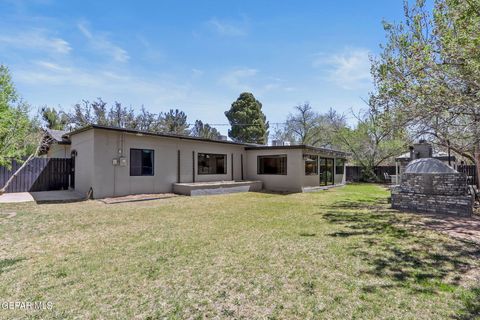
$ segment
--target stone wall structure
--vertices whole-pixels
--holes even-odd
[[[471,216],[473,209],[473,198],[469,193],[465,174],[457,172],[440,161],[432,158],[414,160],[407,165],[405,172],[402,176],[402,181],[400,185],[393,187],[392,192],[392,208],[409,211],[414,211],[434,213],[439,213],[462,216]]]

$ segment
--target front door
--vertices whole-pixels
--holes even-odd
[[[320,158],[319,161],[319,165],[320,173],[319,175],[320,179],[319,183],[321,186],[332,185],[334,184],[334,159],[330,158]]]

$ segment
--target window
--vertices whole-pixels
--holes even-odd
[[[130,149],[130,176],[154,176],[154,150],[146,149]]]
[[[305,163],[305,175],[317,175],[318,173],[318,156],[316,155],[309,155],[307,154],[303,156]]]
[[[334,183],[334,159],[332,158],[321,158],[319,159],[320,179],[320,185],[324,186],[325,185],[333,185]]]
[[[214,154],[198,153],[198,174],[227,174],[226,170],[227,166],[226,162],[227,160],[227,155],[223,154]]]
[[[257,161],[257,174],[283,175],[287,175],[287,155],[271,155],[267,156],[258,156]]]
[[[344,174],[344,171],[345,159],[336,159],[336,165],[335,170],[336,174]]]

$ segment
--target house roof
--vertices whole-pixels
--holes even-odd
[[[43,131],[45,131],[47,135],[57,143],[62,144],[70,144],[70,141],[69,141],[63,137],[69,132],[63,130],[59,130],[49,129],[47,128]]]
[[[448,161],[449,158],[448,153],[447,153],[443,151],[433,151],[432,155],[432,159],[433,158],[443,161]],[[410,159],[410,152],[407,152],[395,158],[396,161],[409,161]],[[450,158],[451,160],[455,160],[456,158],[455,156],[451,155]]]
[[[73,131],[69,133],[64,134],[64,137],[69,137],[76,134],[93,129],[97,129],[129,133],[138,135],[153,136],[172,138],[197,141],[218,143],[238,145],[245,146],[258,146],[254,144],[243,143],[223,140],[219,140],[188,136],[179,134],[167,133],[155,133],[144,131],[139,130],[122,128],[106,126],[100,125],[92,124]]]
[[[306,145],[275,146],[259,145],[257,144],[220,140],[209,139],[169,133],[154,133],[145,131],[107,126],[92,124],[63,135],[64,138],[68,138],[73,135],[93,129],[110,130],[108,131],[124,132],[139,135],[154,136],[187,140],[227,144],[244,146],[246,150],[268,150],[291,149],[304,149],[332,154],[341,157],[346,157],[348,154],[344,152],[327,148],[323,148]]]
[[[246,147],[246,150],[282,150],[297,149],[310,150],[316,152],[320,152],[330,154],[332,154],[339,157],[344,157],[348,156],[348,153],[341,151],[328,148],[324,148],[311,146],[310,145],[298,144],[300,145],[274,146],[250,146]]]

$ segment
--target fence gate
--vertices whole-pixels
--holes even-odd
[[[70,186],[71,163],[71,159],[57,158],[33,158],[13,180],[6,191],[7,193],[20,192],[48,191],[55,190],[67,190]],[[22,164],[22,162],[12,161],[12,168],[0,167],[0,185],[2,188],[8,180]]]

